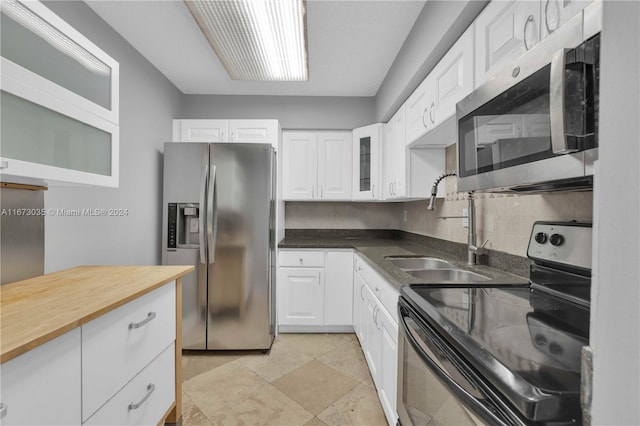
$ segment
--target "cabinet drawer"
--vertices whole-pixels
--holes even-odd
[[[399,290],[395,288],[392,284],[386,281],[381,275],[365,262],[361,261],[360,264],[362,268],[362,275],[365,281],[371,290],[396,322],[398,321],[397,314],[397,305],[399,294]]]
[[[0,399],[6,410],[0,417],[0,425],[79,425],[81,421],[80,414],[81,386],[80,371],[81,349],[80,344],[81,340],[79,327],[78,327],[1,365]]]
[[[324,252],[320,251],[279,251],[279,266],[298,267],[324,267]]]
[[[158,356],[101,408],[83,424],[87,425],[157,425],[172,404],[175,400],[175,347],[173,342]]]
[[[175,281],[157,289],[82,326],[82,417],[84,421],[88,418],[175,339],[176,318]]]

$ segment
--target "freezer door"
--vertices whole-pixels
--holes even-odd
[[[209,164],[209,143],[166,143],[164,157],[162,263],[166,265],[193,265],[196,269],[182,278],[182,349],[206,349],[207,284],[207,257],[205,237],[206,232],[204,211],[205,211]]]
[[[208,192],[208,212],[207,223],[209,254],[209,273],[207,329],[207,349],[269,349],[273,338],[271,323],[270,237],[273,153],[272,147],[264,144],[210,144],[210,177],[211,185]]]

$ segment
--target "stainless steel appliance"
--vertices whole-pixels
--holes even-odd
[[[276,163],[273,147],[264,144],[200,143],[165,143],[164,162],[162,264],[194,265],[196,270],[183,278],[182,315],[182,333],[183,349],[234,350],[256,349],[269,350],[273,340],[275,327],[275,190]]]
[[[583,41],[582,16],[578,15],[514,62],[513,66],[502,71],[457,104],[458,156],[458,187],[459,191],[480,190],[505,191],[544,191],[592,187],[593,163],[598,157],[599,56],[600,33]]]
[[[398,369],[398,414],[402,426],[453,423],[459,425],[484,423],[500,425],[574,425],[582,422],[580,402],[581,350],[589,341],[589,299],[591,268],[591,224],[536,222],[531,235],[528,255],[534,262],[530,271],[530,286],[517,288],[460,287],[454,288],[437,288],[421,285],[410,285],[402,287],[399,305],[400,332]]]
[[[0,233],[1,237],[0,250],[0,283],[4,284],[21,280],[44,274],[44,193],[40,190],[30,190],[10,188],[0,188]]]

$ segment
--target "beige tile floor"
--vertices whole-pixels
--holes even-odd
[[[279,334],[268,354],[258,352],[244,353],[227,353],[185,352],[183,356],[183,426],[243,425],[314,426],[360,425],[365,426],[387,425],[386,420],[360,346],[354,334]]]

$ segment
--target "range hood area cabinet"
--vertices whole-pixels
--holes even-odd
[[[173,119],[173,142],[224,142],[247,143],[270,143],[277,152],[278,149],[278,143],[280,132],[279,120],[271,119]]]
[[[119,187],[119,63],[41,3],[36,1],[18,2],[3,4],[1,16],[2,48],[0,61],[1,75],[0,82],[2,119],[0,159],[0,181],[37,185],[74,184]],[[74,46],[72,49],[57,46]]]
[[[352,131],[283,131],[282,161],[283,173],[283,198],[287,201],[343,201],[352,199]]]

